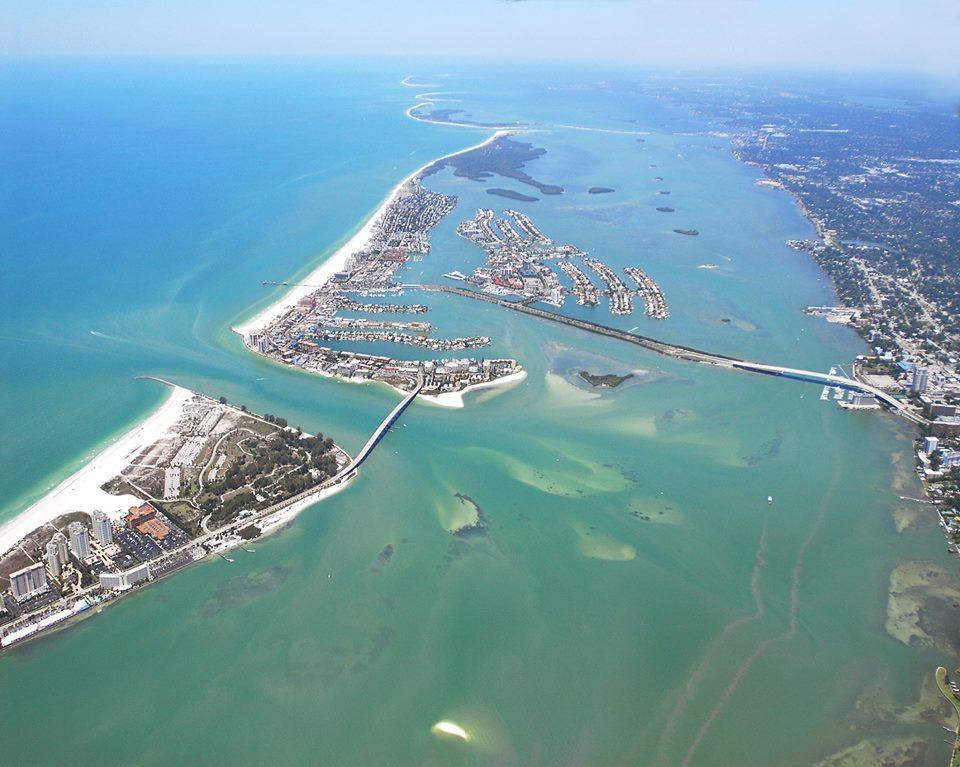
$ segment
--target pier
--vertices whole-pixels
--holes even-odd
[[[833,374],[760,363],[670,343],[586,320],[566,316],[521,303],[508,301],[476,291],[452,286],[408,284],[401,287],[409,289],[451,293],[473,299],[495,304],[508,309],[634,344],[668,357],[737,370],[820,384],[873,395],[894,412],[917,424],[926,424],[925,419],[909,410],[901,401],[878,388],[857,380]]]

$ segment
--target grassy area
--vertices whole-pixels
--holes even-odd
[[[938,667],[936,671],[936,679],[938,687],[941,693],[952,705],[958,717],[958,727],[960,727],[960,699],[954,693],[950,687],[947,670],[943,667]],[[954,767],[960,767],[960,754],[955,741],[954,750],[951,759],[951,764]]]

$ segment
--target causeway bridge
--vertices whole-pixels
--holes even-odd
[[[348,477],[357,470],[387,433],[400,416],[412,403],[420,393],[424,385],[424,381],[421,375],[414,390],[405,397],[390,413],[382,422],[350,463],[328,482],[339,483],[340,480]]]
[[[670,343],[587,320],[566,316],[519,302],[508,301],[482,292],[446,285],[407,284],[400,287],[408,289],[449,293],[493,304],[518,312],[630,343],[669,357],[726,368],[831,386],[872,395],[894,412],[917,424],[926,424],[925,419],[911,411],[899,400],[878,388],[854,379],[827,373],[766,364],[701,350],[691,347]]]

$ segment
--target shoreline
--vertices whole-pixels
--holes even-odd
[[[375,225],[379,223],[388,208],[398,196],[406,184],[417,179],[430,167],[435,164],[467,152],[481,148],[504,136],[515,132],[508,129],[498,129],[486,139],[474,145],[447,154],[429,161],[408,175],[393,187],[379,206],[365,221],[350,239],[302,279],[302,284],[295,285],[276,301],[241,323],[231,327],[232,331],[244,337],[268,324],[296,304],[298,300],[311,293],[330,280],[336,272],[342,270],[349,256],[368,245]]]
[[[418,395],[418,399],[430,404],[441,407],[455,409],[465,408],[464,395],[470,392],[483,389],[501,387],[505,390],[514,387],[527,377],[527,371],[522,369],[514,373],[493,380],[471,385],[461,390],[454,392],[445,392],[438,395],[429,395],[422,394]]]
[[[197,397],[213,400],[205,395],[165,380],[152,378],[169,388],[169,393],[155,410],[95,455],[76,471],[0,527],[0,555],[4,555],[30,533],[64,514],[76,511],[91,514],[95,510],[104,511],[114,521],[120,521],[129,508],[143,503],[143,498],[127,493],[118,495],[102,490],[102,485],[120,475],[142,451],[162,439],[179,420],[184,406]],[[291,520],[307,507],[345,488],[353,476],[332,487],[324,488],[269,516],[271,531]],[[335,449],[350,457],[336,444]],[[247,417],[259,418],[255,414],[245,413]]]
[[[418,116],[413,114],[414,110],[434,104],[437,101],[449,101],[447,100],[436,100],[430,99],[413,105],[405,111],[405,115],[411,119],[422,123],[473,129],[474,130],[491,130],[507,132],[518,132],[525,129],[518,126],[514,126],[502,125],[498,126],[490,125],[477,125],[468,123],[430,119]],[[453,155],[447,155],[444,159]]]
[[[528,372],[522,368],[514,373],[477,384],[472,384],[457,392],[445,392],[437,395],[429,394],[418,394],[417,401],[444,408],[459,409],[466,406],[462,395],[477,390],[496,387],[510,388],[525,379]],[[346,378],[319,370],[308,369],[301,367],[292,367],[296,371],[311,376],[315,375],[327,380],[342,384],[363,386],[367,385],[383,387],[404,397],[408,396],[410,392],[381,380],[361,378]],[[264,358],[270,362],[278,365],[285,370],[290,370],[292,366],[284,365],[268,357]]]
[[[101,486],[121,473],[138,453],[161,438],[178,420],[183,405],[194,396],[194,392],[173,384],[166,384],[172,388],[165,399],[153,412],[96,454],[75,472],[0,527],[0,554],[5,554],[22,539],[36,529],[71,511],[84,511],[102,510],[115,520],[120,519],[129,507],[141,503],[141,499],[130,494],[114,495],[102,490]]]
[[[162,573],[126,591],[115,594],[111,598],[98,602],[72,614],[68,618],[22,637],[2,648],[4,653],[71,628],[82,621],[100,614],[126,597],[140,593],[143,589],[152,587],[191,568],[207,563],[211,563],[217,558],[223,558],[224,552],[237,550],[250,542],[238,539],[176,569]],[[312,505],[340,492],[348,487],[357,475],[356,471],[336,485],[319,490],[314,494],[295,503],[264,518],[265,523],[260,529],[260,533],[255,540],[259,541],[282,530],[302,512]],[[86,601],[86,597],[82,596],[79,600]]]

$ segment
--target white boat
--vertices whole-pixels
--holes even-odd
[[[773,497],[770,495],[767,496],[767,501],[768,505],[772,505],[773,501]]]

